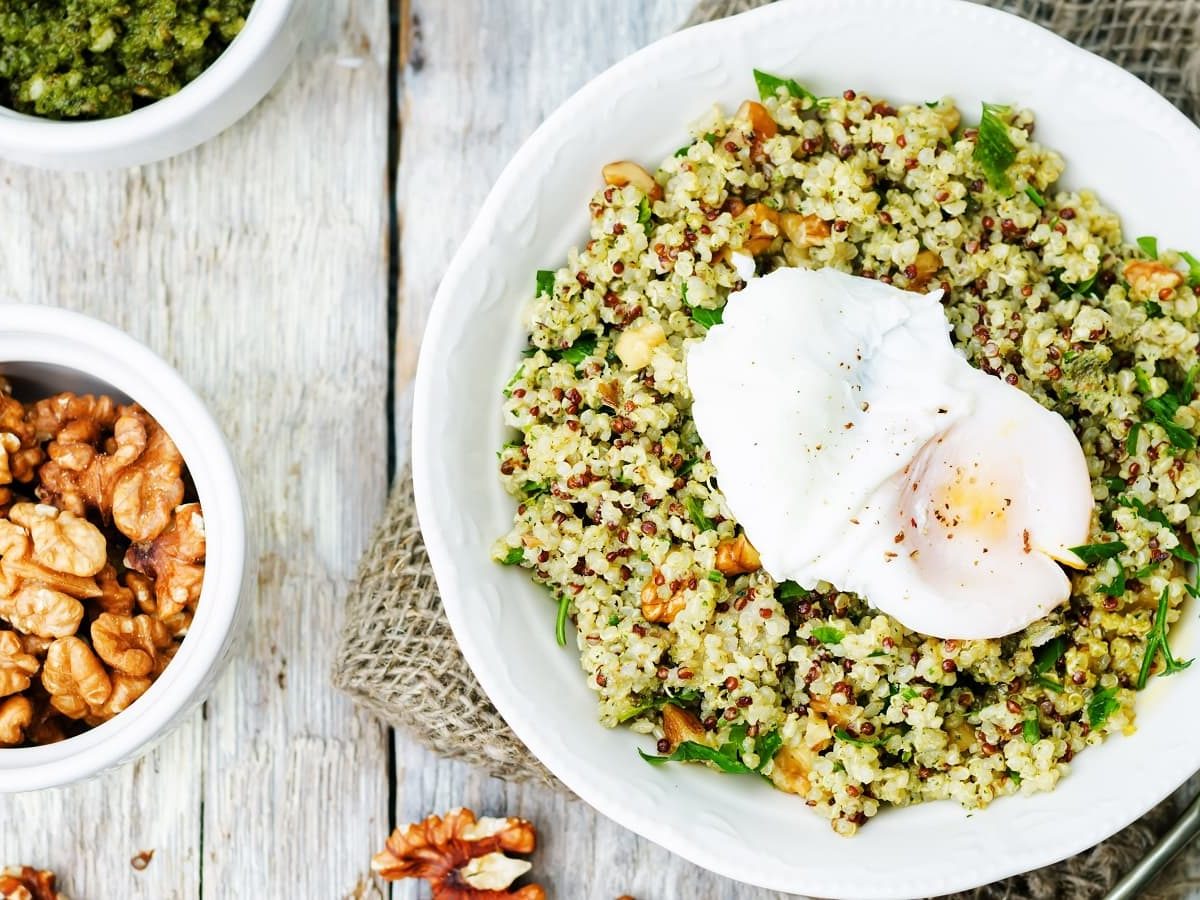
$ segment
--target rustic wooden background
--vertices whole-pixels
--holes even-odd
[[[441,273],[500,167],[548,112],[604,67],[679,26],[696,0],[390,0],[316,0],[309,38],[276,90],[253,114],[218,139],[178,159],[128,172],[88,175],[45,173],[0,163],[0,298],[68,306],[114,322],[164,355],[202,395],[226,429],[244,473],[260,570],[248,637],[209,701],[161,745],[137,762],[81,786],[0,799],[0,862],[53,867],[74,900],[421,898],[428,889],[412,882],[388,886],[371,879],[368,862],[393,825],[461,804],[486,814],[522,814],[541,825],[535,875],[558,898],[665,900],[781,897],[711,876],[548,789],[507,785],[439,758],[359,712],[328,685],[344,590],[382,508],[391,471],[407,459],[408,393],[426,315]],[[136,853],[153,850],[144,872],[130,866]]]

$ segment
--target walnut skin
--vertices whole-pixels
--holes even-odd
[[[67,900],[67,898],[56,890],[56,877],[52,872],[27,866],[11,867],[0,870],[0,900]]]
[[[536,832],[531,822],[516,818],[478,820],[469,808],[450,811],[444,818],[433,815],[419,823],[396,829],[387,841],[385,849],[372,859],[372,869],[386,880],[421,878],[430,882],[433,900],[478,900],[508,898],[520,900],[545,900],[545,891],[535,883],[510,892],[507,887],[530,868],[529,862],[509,858],[505,853],[531,854],[536,845]]]
[[[26,652],[22,639],[13,631],[0,631],[0,698],[7,697],[25,690],[29,687],[32,678],[40,668],[40,663],[36,657]]]
[[[204,520],[199,504],[182,505],[176,510],[170,525],[158,538],[148,544],[134,543],[127,552],[124,561],[127,568],[153,578],[155,583],[156,612],[162,619],[168,619],[195,605],[202,588],[206,550]]]
[[[64,637],[55,641],[48,650],[42,673],[42,684],[50,696],[51,706],[70,718],[77,719],[89,715],[92,708],[101,708],[113,692],[112,680],[98,658],[84,641],[76,637]]]

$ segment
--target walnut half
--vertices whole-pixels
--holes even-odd
[[[536,848],[536,832],[531,822],[515,817],[477,819],[470,809],[462,808],[447,813],[444,818],[432,814],[422,822],[396,829],[388,839],[385,848],[372,859],[372,870],[388,881],[419,877],[430,882],[433,900],[477,900],[507,898],[518,900],[545,900],[545,891],[535,883],[510,892],[509,886],[532,867],[529,861],[511,858],[506,853],[529,854]]]
[[[0,868],[0,900],[68,900],[65,896],[56,890],[56,876],[52,872],[27,866]]]

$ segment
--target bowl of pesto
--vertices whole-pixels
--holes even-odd
[[[139,165],[183,152],[215,136],[249,111],[278,79],[299,42],[302,0],[21,0],[0,0],[0,156],[22,163],[53,169],[95,170]]]

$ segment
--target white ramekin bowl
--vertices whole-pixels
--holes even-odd
[[[302,18],[308,0],[255,0],[242,32],[205,71],[176,94],[119,117],[87,121],[57,121],[23,114],[0,106],[0,157],[42,168],[68,170],[99,170],[139,165],[178,154],[212,138],[246,114],[276,82],[293,55],[302,33]]]
[[[103,392],[139,403],[163,426],[180,450],[196,488],[205,519],[207,546],[205,578],[193,623],[175,657],[142,697],[113,719],[75,737],[47,746],[0,749],[0,794],[59,786],[88,777],[141,754],[204,698],[228,655],[248,577],[245,516],[236,469],[221,431],[200,400],[169,365],[143,345],[109,325],[70,311],[27,305],[0,305],[0,374],[12,382],[17,396],[28,399],[66,390],[85,393]]]

